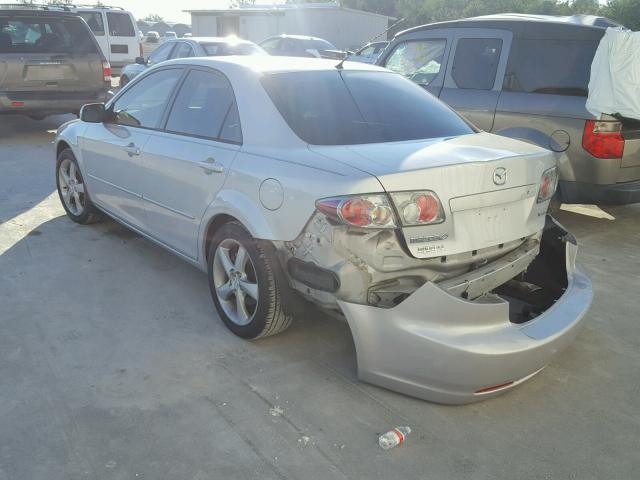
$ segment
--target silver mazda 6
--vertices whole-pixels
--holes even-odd
[[[526,143],[481,132],[414,83],[385,69],[363,64],[325,60],[266,57],[221,57],[174,60],[155,66],[127,85],[109,103],[85,105],[80,118],[61,127],[56,138],[58,194],[69,217],[82,225],[94,222],[105,214],[206,271],[217,314],[234,334],[250,340],[282,332],[291,324],[291,307],[302,297],[346,317],[354,338],[360,379],[437,403],[466,403],[497,395],[535,375],[574,337],[592,299],[591,283],[576,264],[576,239],[546,213],[558,181],[554,153]]]

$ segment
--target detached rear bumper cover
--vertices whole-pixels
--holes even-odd
[[[459,404],[474,402],[500,393],[522,382],[544,368],[555,354],[571,343],[592,299],[591,280],[574,264],[578,246],[566,240],[565,257],[567,276],[567,288],[560,298],[547,310],[529,322],[518,324],[509,322],[509,304],[498,297],[487,297],[487,303],[467,301],[451,295],[432,283],[425,284],[399,305],[390,310],[344,302],[339,302],[351,328],[356,346],[359,377],[365,381],[409,395],[440,403]],[[485,393],[475,393],[480,390],[506,383],[504,387]]]

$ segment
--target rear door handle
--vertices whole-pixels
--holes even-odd
[[[212,156],[202,162],[201,167],[206,174],[217,173],[224,173],[224,166],[216,161]]]
[[[140,155],[141,151],[139,147],[138,147],[133,143],[131,143],[124,147],[124,149],[128,154],[130,156],[136,156]]]

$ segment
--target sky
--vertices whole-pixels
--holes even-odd
[[[145,17],[151,13],[155,13],[161,16],[165,21],[181,22],[190,24],[190,15],[183,12],[183,10],[228,8],[230,0],[125,0],[101,0],[105,5],[116,6],[120,6],[133,13],[137,20]],[[277,3],[282,3],[277,0],[271,0],[262,2],[258,1],[255,4],[266,3],[272,4]],[[78,1],[73,3],[92,3],[89,1]]]

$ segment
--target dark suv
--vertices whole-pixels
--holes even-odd
[[[20,113],[39,119],[51,114],[64,113],[77,113],[85,103],[106,101],[111,83],[111,70],[88,26],[82,18],[61,8],[28,6],[21,5],[14,8],[0,7],[0,114]]]
[[[596,119],[585,109],[591,65],[596,49],[607,27],[619,25],[603,17],[585,16],[561,17],[503,14],[426,25],[399,33],[376,62],[410,78],[450,105],[482,130],[531,142],[557,152],[560,175],[559,200],[568,203],[622,204],[640,202],[640,122],[619,117],[605,116]]]

